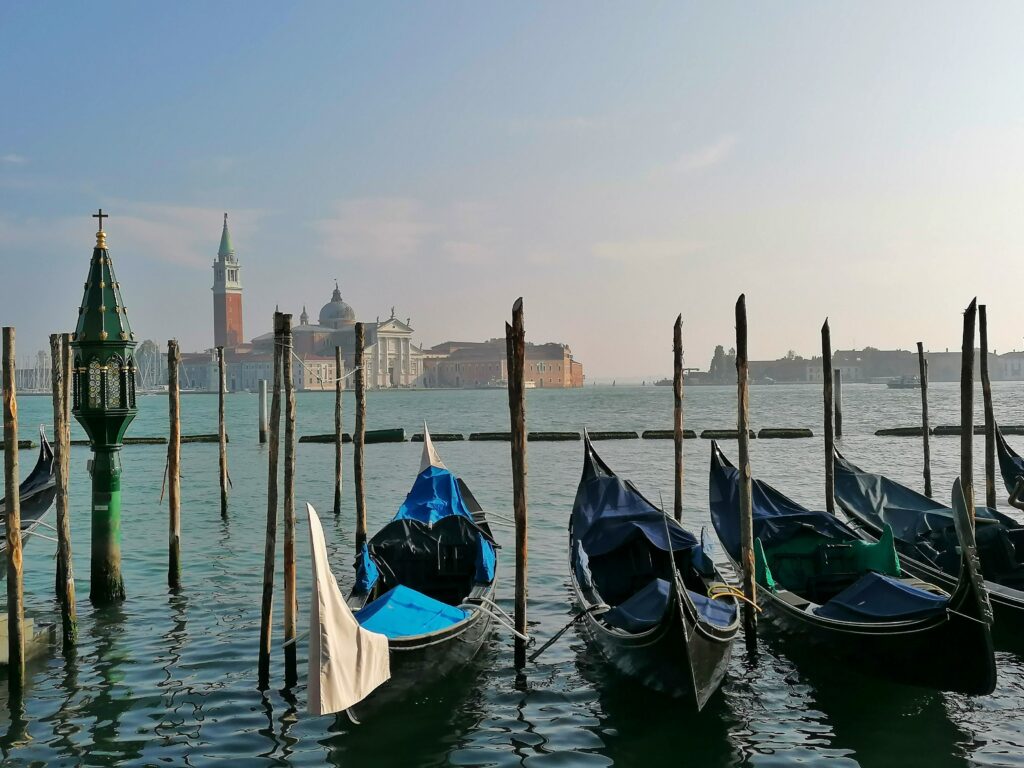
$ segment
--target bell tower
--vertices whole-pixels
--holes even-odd
[[[213,292],[214,312],[214,346],[234,347],[243,344],[242,305],[242,287],[240,279],[240,266],[237,260],[232,246],[228,225],[228,214],[225,212],[222,234],[217,259],[213,264],[214,276]]]

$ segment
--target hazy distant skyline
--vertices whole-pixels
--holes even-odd
[[[47,333],[73,327],[93,241],[95,208],[110,212],[108,241],[137,338],[179,338],[186,350],[212,346],[212,264],[226,210],[243,273],[246,338],[268,331],[275,303],[298,317],[304,303],[314,320],[335,280],[361,320],[411,316],[417,344],[500,336],[514,298],[524,296],[528,340],[568,342],[591,378],[653,376],[671,369],[671,322],[682,311],[687,365],[705,367],[716,344],[732,346],[734,299],[747,292],[752,358],[817,353],[821,322],[830,316],[834,347],[957,348],[961,312],[974,295],[989,306],[991,346],[1001,351],[1023,347],[1024,61],[1019,41],[1024,9],[1020,4],[749,4],[451,3],[94,3],[81,5],[6,4],[0,25],[0,78],[8,111],[0,129],[0,324],[17,326],[19,358],[45,347]]]

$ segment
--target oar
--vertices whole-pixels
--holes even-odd
[[[602,613],[610,610],[610,606],[601,603],[592,605],[579,612],[562,628],[538,649],[538,650],[528,657],[528,661],[532,663],[546,650],[554,644],[566,631],[580,620],[589,614],[598,610]]]

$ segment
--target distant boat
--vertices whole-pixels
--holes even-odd
[[[536,382],[532,380],[526,380],[524,383],[524,388],[529,389],[537,388],[536,387]]]
[[[920,388],[920,379],[915,376],[902,376],[898,378],[890,379],[887,383],[887,387],[891,389],[913,389]]]

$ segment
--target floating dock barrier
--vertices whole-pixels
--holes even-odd
[[[187,443],[219,443],[219,438],[217,433],[212,434],[181,435],[180,440],[182,444]],[[226,435],[225,442],[231,442]],[[162,442],[166,443],[167,439],[163,439]]]
[[[36,443],[30,440],[18,440],[18,446],[19,450],[27,449],[31,449],[37,447]],[[4,451],[4,444],[2,440],[0,440],[0,451]]]
[[[877,430],[874,434],[878,436],[909,437],[923,437],[924,433],[923,427],[897,427]],[[935,430],[929,430],[929,434],[933,434]]]
[[[656,430],[644,430],[640,436],[644,439],[674,439],[674,431],[670,429],[660,429]],[[683,429],[683,439],[697,439],[697,434],[693,429]]]
[[[459,441],[465,441],[465,436],[459,433],[431,433],[431,440],[434,442]],[[411,438],[411,442],[423,442],[423,433],[414,433]]]
[[[762,428],[757,434],[757,439],[788,439],[811,438],[814,436],[812,430],[808,428]]]
[[[511,441],[511,432],[479,432],[477,433],[472,433],[468,436],[470,441]]]
[[[945,425],[941,426],[937,426],[932,430],[932,434],[938,436],[957,436],[961,435],[961,425]],[[1024,434],[1024,426],[1018,425],[999,425],[999,431],[1005,435],[1020,435]],[[984,424],[978,424],[974,426],[974,435],[985,435]]]
[[[738,430],[734,429],[709,429],[701,432],[699,436],[703,439],[738,439]],[[748,430],[749,438],[753,439],[757,437],[756,433],[752,429]]]
[[[167,437],[125,437],[123,440],[123,445],[165,445],[169,442]],[[69,442],[73,446],[91,446],[89,439],[76,439]],[[181,442],[185,442],[184,436]]]
[[[581,435],[577,432],[546,432],[529,432],[527,436],[527,441],[577,441],[581,440]]]
[[[591,440],[608,440],[631,439],[639,439],[638,433],[634,431],[589,431],[588,434]]]
[[[405,432],[403,428],[395,428],[391,429],[369,430],[365,432],[365,444],[406,442]],[[333,432],[328,434],[306,435],[299,438],[299,443],[335,444],[335,436]],[[350,433],[342,433],[342,443],[351,443],[352,439]]]

